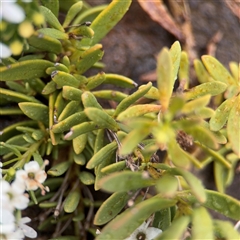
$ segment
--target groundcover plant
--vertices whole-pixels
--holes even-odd
[[[157,56],[157,85],[153,86],[152,82],[139,86],[132,79],[116,74],[103,72],[101,60],[104,54],[103,47],[99,42],[117,23],[124,15],[131,4],[131,0],[113,0],[110,4],[91,7],[83,1],[34,1],[25,1],[1,1],[1,53],[0,74],[1,86],[0,90],[1,106],[0,110],[5,127],[1,131],[0,156],[1,154],[0,233],[1,239],[14,239],[35,238],[44,233],[50,239],[193,239],[239,239],[239,227],[240,205],[238,200],[224,193],[227,186],[231,184],[240,154],[240,129],[239,125],[240,107],[239,64],[230,62],[230,73],[216,58],[206,55],[194,61],[194,68],[200,84],[189,89],[189,70],[188,57],[177,41],[169,48],[163,48]],[[217,191],[206,190],[200,180],[191,172],[192,168],[201,169],[213,162]],[[209,209],[216,211],[235,221],[225,221],[212,218]],[[28,209],[35,209],[31,217],[37,224],[33,224],[35,229],[25,224],[31,221],[28,215]],[[128,94],[116,89],[116,86],[125,89],[134,88],[133,94]],[[90,77],[86,72],[93,68],[98,69],[98,73]],[[95,200],[100,190],[109,194]],[[108,100],[115,101],[114,108],[107,104]],[[195,149],[203,154],[197,155],[193,154]],[[14,121],[10,122],[5,116],[11,116]],[[178,87],[173,91],[175,82],[178,82]]]

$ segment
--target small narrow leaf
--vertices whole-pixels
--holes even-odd
[[[182,236],[184,232],[185,232],[190,221],[190,217],[188,216],[182,216],[176,219],[172,222],[170,227],[162,233],[159,237],[155,238],[155,240],[163,240],[170,239],[168,240],[178,239],[182,239]]]
[[[34,120],[41,121],[48,124],[48,115],[49,111],[47,106],[39,103],[22,102],[18,104],[20,108],[23,112],[25,115]]]
[[[168,49],[167,48],[163,48],[163,49],[158,56],[157,67],[157,82],[159,93],[159,99],[162,106],[162,111],[166,111],[169,105],[170,100],[172,93],[174,85],[174,78],[172,68],[172,63],[171,56]]]
[[[147,176],[144,175],[144,172],[140,172],[122,171],[123,172],[119,172],[111,174],[102,179],[99,183],[99,186],[104,190],[110,192],[124,191],[135,190],[139,188],[142,188],[154,185],[155,181]]]
[[[97,108],[89,107],[90,108],[86,108],[84,111],[90,120],[91,120],[96,123],[99,127],[104,128],[110,129],[114,131],[117,131],[119,127],[115,120],[105,112],[104,111]]]
[[[210,82],[204,83],[192,88],[189,90],[185,92],[184,91],[184,96],[186,100],[194,99],[196,98],[210,94],[212,96],[218,95],[219,94],[223,92],[227,89],[227,85],[225,83],[214,81],[215,82]]]
[[[116,216],[123,208],[126,204],[130,196],[129,195],[127,192],[117,192],[115,193],[114,193],[101,205],[96,214],[94,220],[94,224],[97,225],[102,225],[108,222]]]
[[[80,199],[80,194],[78,190],[71,192],[67,195],[65,202],[64,200],[64,202],[63,207],[65,212],[67,213],[71,213],[75,211],[79,203]]]
[[[40,6],[40,10],[43,15],[44,15],[45,19],[49,24],[51,26],[63,32],[64,32],[64,30],[62,26],[58,20],[58,18],[54,15],[52,11],[46,7],[42,6]],[[54,7],[56,7],[57,6],[55,2]],[[56,1],[57,3],[59,2],[57,1]]]
[[[205,55],[201,57],[204,65],[212,77],[217,81],[219,81],[229,85],[237,85],[237,81],[233,78],[226,68],[215,58],[211,56]]]
[[[204,239],[213,240],[215,239],[213,233],[213,225],[211,217],[207,211],[204,207],[201,207],[194,209],[193,213],[192,228],[192,239],[195,240]]]
[[[46,76],[45,70],[49,67],[53,67],[55,65],[51,62],[46,60],[39,59],[35,59],[37,60],[27,60],[19,62],[16,62],[10,65],[6,66],[0,67],[0,81],[9,81],[22,80],[34,78],[38,78]]]
[[[209,123],[210,125],[210,129],[213,131],[219,131],[224,125],[226,123],[229,116],[229,114],[233,106],[235,101],[236,101],[236,97],[234,97],[229,99],[228,99],[223,102],[215,111],[215,113],[211,118]]]
[[[124,15],[128,9],[131,3],[131,0],[120,1],[118,0],[113,0],[94,20],[91,25],[91,29],[92,28],[94,32],[94,36],[91,42],[91,46],[97,43],[115,26],[120,20]]]
[[[240,156],[240,93],[237,97],[235,102],[230,112],[228,120],[227,129],[227,134],[233,150],[238,156],[239,158]]]
[[[63,174],[67,171],[71,164],[69,161],[65,161],[63,162],[58,164],[50,168],[47,172],[49,175],[54,176],[59,176]]]

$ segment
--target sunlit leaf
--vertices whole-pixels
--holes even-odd
[[[192,238],[193,240],[206,239],[213,240],[215,239],[213,235],[213,225],[212,220],[210,215],[204,207],[198,207],[193,210],[192,231]]]
[[[240,157],[240,93],[237,97],[235,102],[230,112],[227,125],[227,134],[230,142],[232,146],[233,151]]]

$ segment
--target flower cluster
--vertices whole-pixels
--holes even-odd
[[[1,0],[0,3],[0,36],[0,59],[8,58],[12,55],[19,55],[23,50],[25,42],[24,39],[28,38],[32,35],[34,31],[34,27],[32,23],[36,24],[35,25],[43,23],[43,17],[40,13],[36,5],[36,3],[31,0],[23,0],[19,2],[15,0]]]
[[[36,238],[37,234],[35,230],[25,224],[31,221],[31,219],[27,217],[21,218],[21,211],[27,208],[29,201],[29,196],[25,191],[38,189],[39,186],[42,190],[42,194],[49,190],[48,188],[43,186],[42,184],[46,179],[46,173],[39,165],[36,161],[30,161],[29,163],[25,164],[24,169],[16,171],[16,175],[15,179],[11,184],[2,178],[2,163],[0,163],[0,213],[1,211],[0,220],[0,239],[12,239],[21,240],[26,236],[30,238]],[[44,163],[43,168],[48,162],[48,161]]]

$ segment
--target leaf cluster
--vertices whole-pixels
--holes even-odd
[[[87,232],[95,236],[96,225],[105,225],[97,239],[125,239],[144,221],[151,217],[153,226],[162,229],[163,233],[156,239],[179,239],[191,228],[191,239],[238,239],[238,234],[230,223],[213,219],[206,209],[212,209],[234,220],[239,219],[240,202],[224,193],[226,188],[232,181],[239,156],[240,135],[239,130],[240,99],[239,88],[239,66],[235,63],[230,63],[231,74],[217,59],[210,56],[203,56],[201,60],[195,60],[194,68],[200,84],[189,89],[189,67],[187,55],[181,48],[179,42],[175,42],[170,49],[164,48],[157,57],[157,87],[150,82],[141,86],[129,95],[117,90],[113,87],[134,88],[138,86],[132,79],[112,73],[101,72],[89,77],[86,73],[90,68],[101,68],[101,62],[104,52],[100,41],[123,16],[131,4],[130,0],[122,1],[114,0],[107,6],[90,7],[82,1],[71,1],[72,5],[68,7],[64,1],[56,1],[57,5],[45,0],[39,8],[45,20],[26,41],[22,56],[14,58],[3,59],[0,68],[0,80],[5,82],[6,86],[0,89],[1,104],[0,115],[25,115],[27,119],[18,121],[2,130],[0,149],[3,161],[3,174],[5,179],[12,181],[16,169],[21,168],[32,158],[42,165],[44,157],[50,159],[49,179],[44,183],[52,190],[43,197],[39,192],[31,193],[32,201],[30,205],[37,204],[45,210],[42,216],[44,220],[38,225],[41,231],[48,229],[50,225],[58,224],[56,229],[64,229],[54,233],[52,239],[60,239],[58,235],[63,235],[62,239],[70,239],[67,229],[71,224],[75,231],[71,239],[87,238]],[[200,180],[189,171],[193,166],[201,169],[213,161],[217,191],[205,190]],[[94,185],[95,192],[101,189],[112,194],[105,202],[94,201],[94,195],[89,190],[88,185]],[[116,108],[106,108],[101,100],[111,100],[115,102]],[[59,9],[67,13],[61,25],[58,19]],[[111,90],[104,90],[105,84],[113,86]],[[179,81],[179,87],[174,91],[174,84]],[[98,211],[94,217],[94,208]],[[51,208],[55,208],[54,215]]]

